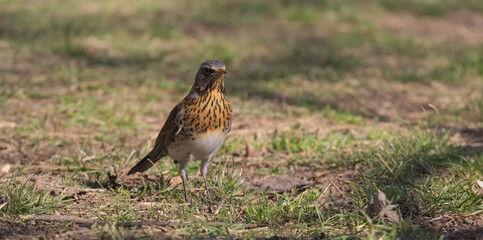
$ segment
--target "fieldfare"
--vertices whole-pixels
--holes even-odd
[[[170,113],[156,140],[154,147],[143,159],[128,172],[128,175],[138,172],[142,172],[150,168],[155,163],[164,156],[168,156],[172,158],[174,162],[179,164],[179,173],[183,183],[185,200],[191,204],[191,200],[188,196],[186,184],[187,180],[186,168],[189,163],[196,160],[201,160],[201,166],[200,170],[203,177],[208,198],[211,199],[206,178],[208,170],[208,164],[214,155],[222,145],[227,135],[232,130],[232,110],[228,100],[225,94],[224,76],[226,72],[226,67],[222,62],[214,60],[210,60],[202,63],[196,75],[194,83],[188,95],[178,104],[174,108]]]

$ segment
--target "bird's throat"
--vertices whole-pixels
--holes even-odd
[[[206,91],[209,93],[212,92],[218,92],[224,94],[225,94],[225,88],[224,79],[225,78],[221,77],[214,80],[213,80],[209,86]]]

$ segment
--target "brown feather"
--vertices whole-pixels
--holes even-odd
[[[128,175],[138,172],[142,172],[148,169],[154,165],[159,159],[167,155],[166,147],[174,140],[174,138],[179,132],[182,126],[178,122],[179,116],[182,110],[179,103],[170,113],[163,127],[160,131],[155,143],[155,145],[151,152],[149,153],[137,164],[128,172]]]

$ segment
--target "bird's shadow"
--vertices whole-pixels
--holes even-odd
[[[156,178],[145,174],[140,177],[130,177],[122,176],[118,177],[117,175],[113,176],[108,174],[108,178],[101,180],[97,178],[93,179],[88,179],[82,180],[83,185],[87,188],[94,189],[104,189],[109,191],[116,192],[122,190],[126,190],[132,192],[142,191],[141,192],[166,190],[170,185],[170,179],[168,176],[167,178],[161,175]]]

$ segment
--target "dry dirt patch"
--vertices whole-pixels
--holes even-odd
[[[447,41],[452,42],[457,42],[462,41],[474,45],[479,44],[483,42],[483,16],[479,14],[466,10],[452,12],[444,18],[436,18],[416,16],[411,14],[390,14],[383,16],[377,21],[380,28],[384,30],[388,30],[394,33],[410,37],[414,37],[431,40],[438,43]]]

